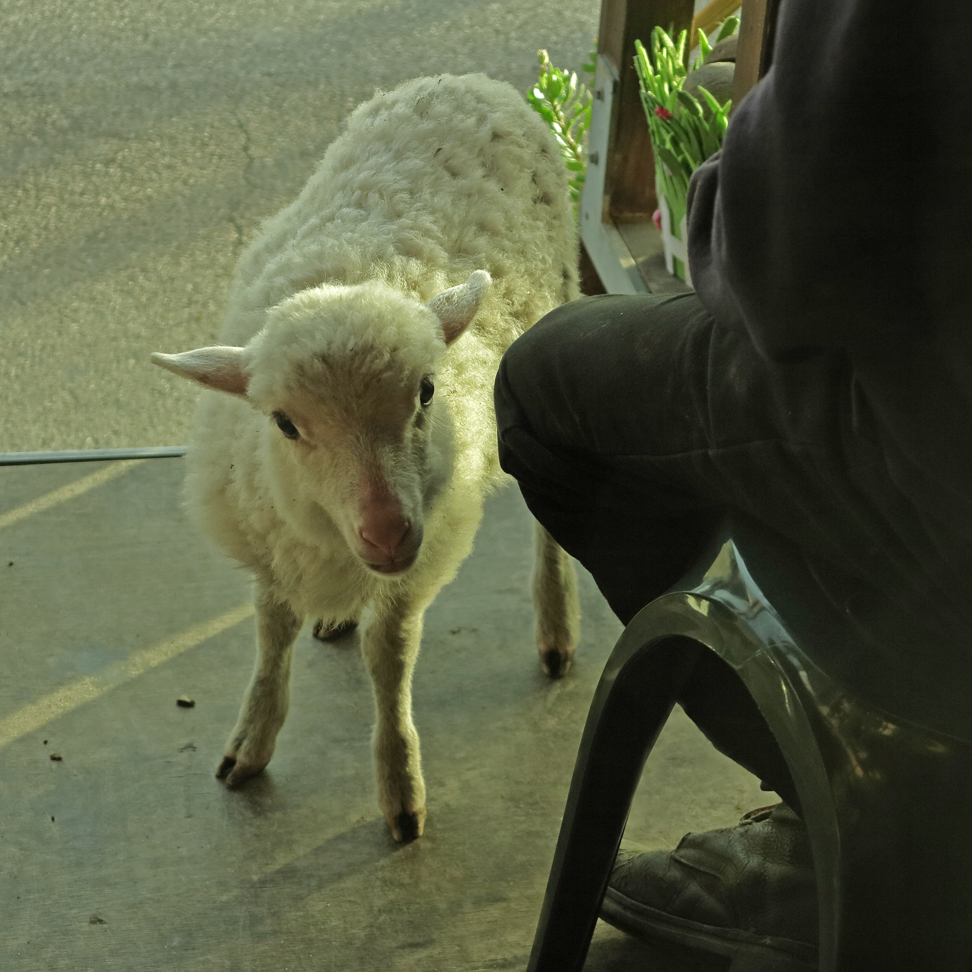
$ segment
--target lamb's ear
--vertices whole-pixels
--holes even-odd
[[[172,355],[154,352],[151,357],[152,362],[174,373],[196,381],[209,388],[242,396],[246,395],[249,377],[245,370],[244,348],[225,346],[203,348]]]
[[[473,320],[491,283],[491,276],[485,271],[479,270],[472,273],[464,283],[441,292],[426,303],[441,321],[447,346],[461,335]]]

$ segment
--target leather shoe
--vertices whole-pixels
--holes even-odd
[[[640,852],[626,840],[622,842],[601,910],[601,917],[613,926],[653,944],[667,942],[732,958],[731,972],[793,972],[817,969],[817,902],[811,850],[804,824],[786,804],[751,811],[733,828],[686,835],[674,851]]]

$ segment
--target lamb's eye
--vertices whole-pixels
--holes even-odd
[[[422,379],[420,387],[420,402],[422,406],[426,406],[431,402],[434,392],[434,384],[431,377],[427,376]]]
[[[287,416],[282,412],[274,412],[272,416],[281,432],[289,439],[295,439],[299,438],[299,433],[297,429]]]

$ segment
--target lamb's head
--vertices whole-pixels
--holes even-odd
[[[265,327],[244,347],[209,347],[174,355],[154,354],[153,362],[213,389],[244,398],[263,415],[262,437],[272,459],[271,473],[289,494],[295,510],[320,506],[338,527],[352,552],[371,570],[386,577],[399,574],[413,565],[421,547],[426,514],[451,473],[450,417],[435,393],[436,370],[450,344],[461,336],[475,316],[491,281],[487,272],[477,271],[463,284],[444,291],[423,304],[380,282],[349,286],[324,285],[303,291],[270,310]]]

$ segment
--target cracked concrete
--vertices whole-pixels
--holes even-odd
[[[243,143],[241,149],[246,161],[242,174],[243,181],[247,184],[252,186],[252,168],[255,161],[252,152],[252,143],[250,134],[243,119],[237,114],[236,121],[243,136]]]
[[[251,0],[178,0],[156,5],[139,0],[8,0],[0,37],[0,287],[0,452],[184,444],[197,392],[147,364],[151,350],[173,351],[215,342],[235,261],[262,221],[295,197],[351,109],[374,92],[419,74],[484,71],[526,90],[535,77],[536,48],[547,47],[556,63],[578,68],[593,44],[598,5],[578,0],[543,0],[528,6],[509,0],[481,4],[472,0],[296,0],[270,5]]]
[[[255,190],[259,188],[253,179],[253,169],[255,161],[252,150],[252,142],[250,134],[242,117],[237,113],[234,117],[243,138],[240,150],[244,156],[245,162],[240,175],[242,182],[248,189]],[[237,234],[236,247],[237,256],[241,253],[246,242],[246,232],[243,219],[237,212],[246,212],[242,197],[234,207],[229,219]]]

